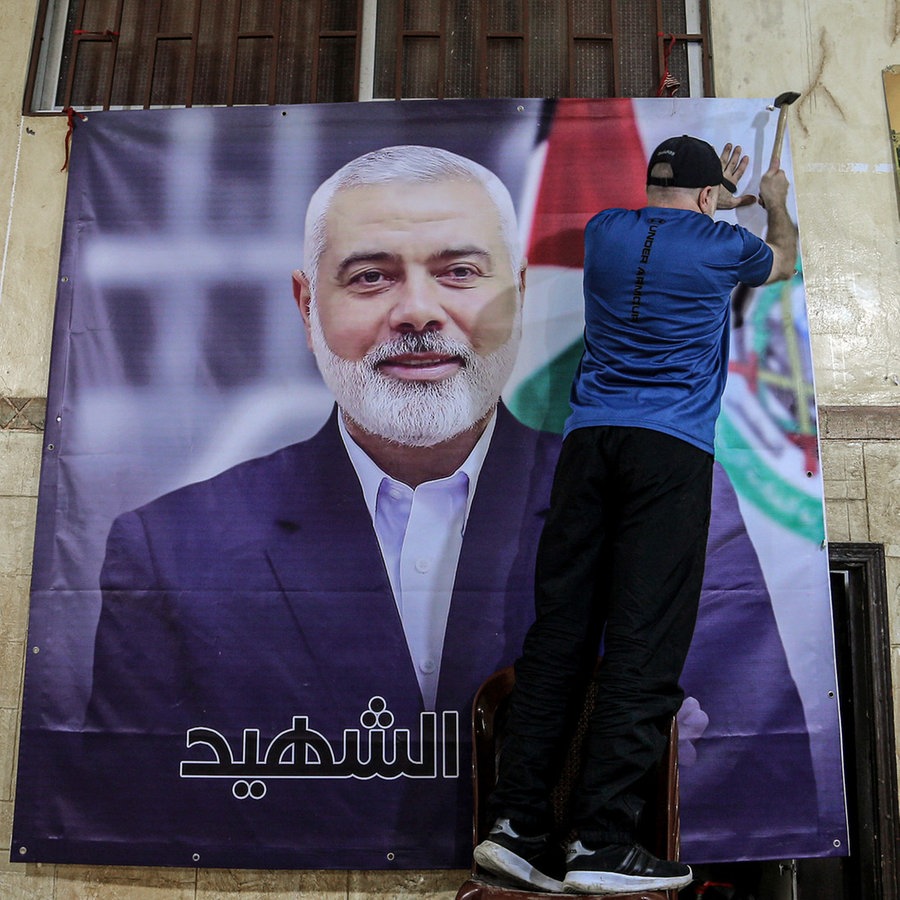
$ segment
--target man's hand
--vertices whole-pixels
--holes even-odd
[[[760,178],[760,203],[765,208],[786,206],[789,184],[786,174],[780,167],[780,161],[777,157],[772,159],[769,169]]]
[[[749,165],[750,161],[749,156],[742,156],[742,147],[726,143],[720,156],[725,178],[737,185]],[[753,194],[737,195],[733,194],[723,185],[718,185],[717,208],[721,210],[728,210],[756,203],[756,198]]]
[[[786,174],[780,167],[780,160],[773,156],[769,169],[760,178],[760,201],[767,213],[767,225],[766,242],[773,251],[773,267],[766,283],[789,279],[794,276],[798,250],[798,238],[797,227],[790,218],[787,208],[789,184]]]

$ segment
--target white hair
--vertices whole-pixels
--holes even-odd
[[[523,260],[514,205],[506,186],[492,171],[470,159],[440,148],[415,145],[400,145],[372,151],[350,161],[321,184],[310,199],[305,220],[304,270],[312,292],[316,290],[319,261],[326,244],[326,218],[334,197],[340,191],[363,186],[395,183],[409,184],[456,180],[480,184],[489,196],[498,213],[502,239],[507,249],[514,278],[518,278]]]

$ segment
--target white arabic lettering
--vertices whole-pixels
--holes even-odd
[[[337,779],[458,778],[459,774],[459,714],[455,711],[442,711],[439,737],[437,712],[422,712],[419,717],[419,733],[415,741],[410,729],[397,728],[391,731],[395,720],[383,697],[372,697],[359,720],[363,728],[344,728],[342,740],[336,749],[323,734],[309,727],[309,716],[293,716],[291,727],[277,734],[261,753],[260,731],[252,728],[243,729],[240,754],[235,752],[224,735],[212,728],[201,726],[187,729],[186,747],[207,746],[215,758],[202,760],[183,760],[179,766],[182,778],[233,778],[232,793],[236,799],[262,799],[267,793],[266,779]]]

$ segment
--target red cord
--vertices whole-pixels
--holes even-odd
[[[82,120],[86,120],[87,116],[71,107],[66,107],[63,111],[67,114],[68,127],[65,139],[65,159],[64,164],[60,171],[67,171],[69,163],[71,139],[75,126],[75,116]]]
[[[664,48],[663,73],[657,88],[656,97],[663,97],[664,91],[669,90],[669,96],[674,96],[680,87],[680,83],[675,77],[670,74],[669,67],[669,59],[672,51],[677,41],[674,35],[669,34],[670,41]],[[663,37],[662,32],[657,35]]]

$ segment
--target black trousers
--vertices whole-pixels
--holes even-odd
[[[644,799],[640,785],[664,752],[668,721],[684,699],[678,683],[693,633],[703,575],[710,511],[713,458],[708,453],[669,435],[643,428],[605,427],[575,429],[565,440],[555,474],[550,511],[541,537],[536,570],[536,620],[526,636],[522,655],[516,664],[516,682],[497,786],[491,798],[491,810],[528,830],[542,831],[549,825],[549,797],[568,740],[567,729],[581,703],[602,642],[598,700],[590,721],[581,782],[573,803],[573,823],[585,843],[630,842],[637,838]]]

